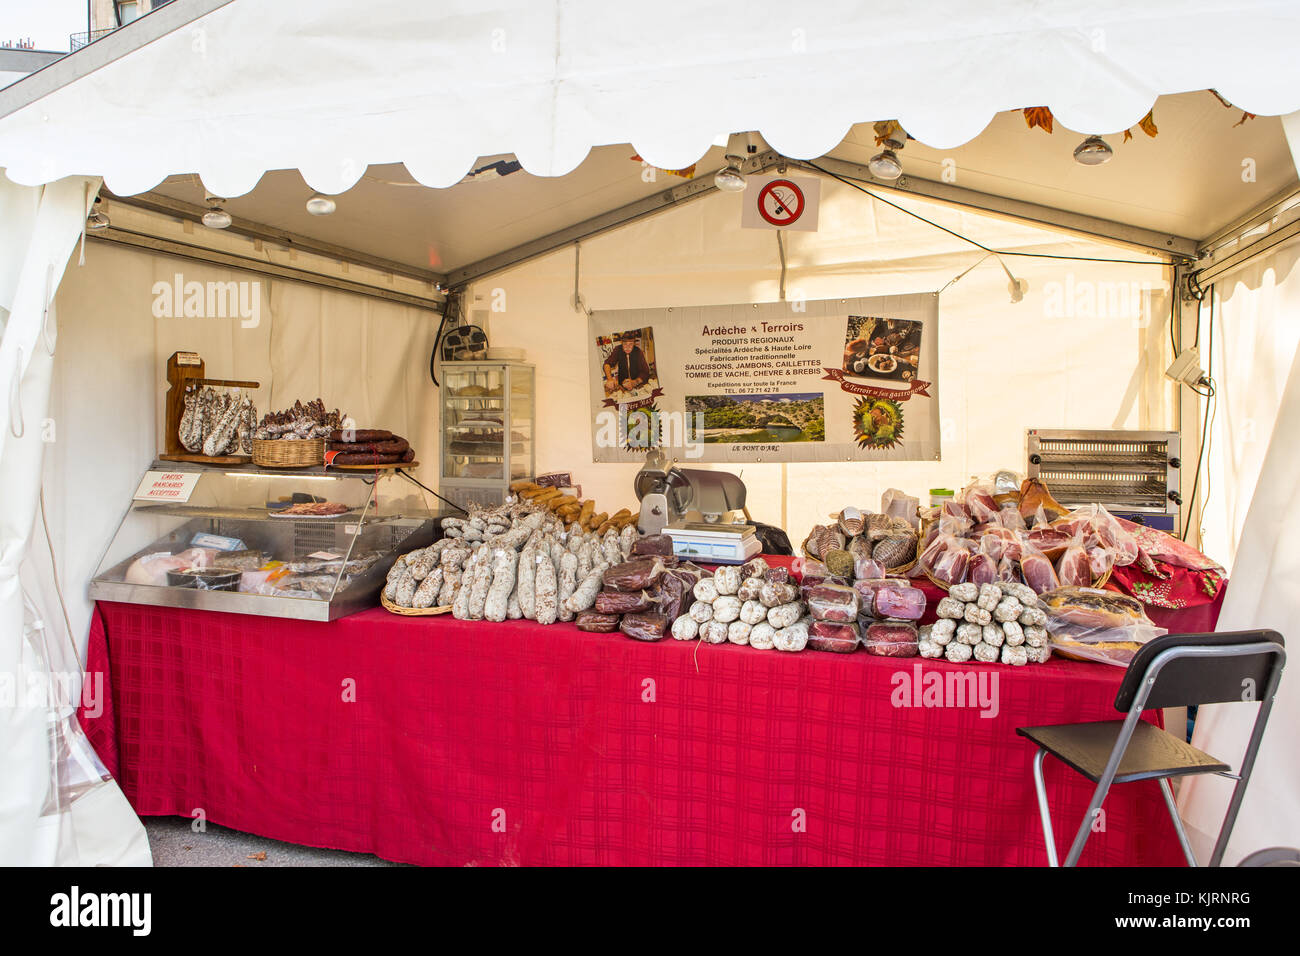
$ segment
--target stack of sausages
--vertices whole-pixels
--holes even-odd
[[[563,494],[559,488],[541,486],[531,481],[521,480],[509,484],[510,491],[523,501],[545,508],[560,518],[567,524],[577,523],[583,530],[603,535],[610,529],[620,532],[626,527],[636,525],[639,516],[626,507],[612,515],[606,512],[596,512],[594,500],[581,500],[574,496]]]
[[[386,430],[376,429],[336,429],[330,433],[327,445],[326,463],[340,465],[368,465],[413,462],[415,455],[407,440]]]

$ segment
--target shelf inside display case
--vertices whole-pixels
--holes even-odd
[[[531,475],[534,469],[534,368],[524,362],[446,362],[441,387],[441,476],[444,488],[459,505],[471,500],[490,504],[492,488],[504,495],[508,482]],[[467,498],[458,491],[458,485],[476,490],[472,498]]]
[[[157,461],[145,477],[104,556],[88,590],[92,599],[326,621],[378,604],[378,593],[394,560],[402,553],[431,543],[438,535],[433,498],[407,477],[393,472],[340,472],[318,468],[281,472],[249,466],[226,468]],[[174,500],[153,500],[160,494],[174,495]]]

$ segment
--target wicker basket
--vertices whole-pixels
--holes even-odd
[[[300,440],[272,439],[254,439],[252,443],[252,460],[255,465],[271,468],[301,468],[323,465],[325,445],[324,439]]]
[[[915,565],[920,553],[920,539],[918,538],[916,554],[910,561],[896,567],[884,569],[887,577],[901,576],[911,570]],[[804,540],[801,546],[802,555],[806,558],[818,561],[824,564],[824,561],[813,554],[808,547],[811,537],[811,533]]]
[[[426,608],[410,608],[402,607],[392,602],[381,592],[380,599],[382,607],[391,613],[403,616],[432,616],[446,614],[452,611],[452,605]]]

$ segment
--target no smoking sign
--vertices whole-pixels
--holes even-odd
[[[777,177],[750,177],[743,196],[744,206],[741,226],[747,228],[760,228],[784,230],[817,231],[820,181],[812,178]]]

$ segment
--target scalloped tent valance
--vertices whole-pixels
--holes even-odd
[[[679,169],[697,160],[720,133],[754,129],[786,156],[809,159],[829,152],[854,123],[896,117],[916,139],[939,148],[955,147],[977,135],[997,111],[1044,104],[1070,129],[1105,134],[1135,125],[1158,95],[1213,87],[1243,111],[1276,115],[1300,109],[1300,5],[1276,0],[1146,0],[1142,3],[1014,0],[988,6],[953,0],[893,4],[748,2],[695,4],[674,18],[661,7],[596,0],[476,0],[472,3],[377,0],[360,8],[347,0],[288,5],[233,0],[0,118],[0,165],[16,183],[38,184],[73,175],[99,175],[120,196],[149,190],[169,175],[197,172],[212,194],[242,196],[270,169],[299,169],[309,185],[326,194],[346,191],[371,164],[403,162],[417,181],[436,188],[456,183],[478,157],[513,152],[530,172],[556,177],[574,169],[593,146],[627,142],[658,168]]]

